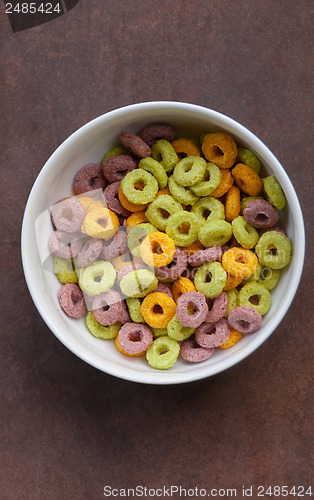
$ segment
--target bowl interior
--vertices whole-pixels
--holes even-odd
[[[70,136],[53,154],[40,173],[31,191],[25,211],[22,232],[22,254],[25,276],[31,294],[37,308],[46,323],[63,344],[82,359],[101,370],[121,378],[138,382],[160,384],[182,383],[203,378],[219,372],[233,365],[254,351],[274,330],[286,312],[293,298],[300,279],[304,257],[304,232],[302,215],[297,197],[289,179],[282,167],[265,145],[255,136],[245,128],[229,118],[209,109],[183,103],[161,102],[153,102],[128,106],[108,113],[92,121]],[[292,242],[294,250],[291,264],[283,271],[278,285],[272,292],[272,307],[264,317],[262,328],[255,334],[247,335],[231,349],[225,350],[216,349],[212,357],[207,361],[197,364],[188,363],[180,359],[169,371],[158,371],[150,368],[144,357],[130,358],[119,353],[116,348],[113,341],[105,341],[94,338],[87,330],[84,319],[74,320],[67,317],[60,308],[57,297],[60,284],[52,272],[52,257],[49,257],[48,240],[53,228],[44,212],[59,199],[73,194],[72,187],[74,176],[81,167],[88,163],[100,163],[107,152],[119,143],[118,137],[120,132],[127,130],[135,133],[147,123],[158,122],[170,122],[177,130],[179,135],[198,135],[205,131],[224,131],[230,133],[239,145],[250,148],[260,159],[263,165],[263,175],[275,174],[287,196],[288,204],[281,214],[281,222]],[[40,236],[37,249],[35,226]]]

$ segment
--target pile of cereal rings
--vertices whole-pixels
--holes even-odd
[[[54,256],[54,272],[61,284],[58,297],[61,308],[71,318],[85,318],[87,330],[98,339],[113,339],[119,352],[126,356],[144,356],[153,369],[170,369],[179,356],[187,362],[201,362],[211,357],[216,349],[229,349],[245,335],[255,333],[261,326],[263,317],[271,306],[271,291],[279,281],[281,269],[291,262],[292,245],[279,223],[280,212],[287,203],[284,194],[275,176],[260,177],[261,163],[253,152],[237,145],[231,135],[221,132],[209,132],[197,137],[176,137],[176,130],[169,124],[159,123],[145,126],[136,134],[125,131],[120,134],[120,143],[106,154],[101,164],[87,164],[77,172],[73,185],[74,195],[56,202],[51,211],[51,220],[54,229],[49,241],[50,250]],[[95,199],[92,194],[98,190],[103,194],[102,199]]]

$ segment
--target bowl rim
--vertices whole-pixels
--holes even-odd
[[[27,286],[33,301],[40,315],[53,334],[74,354],[92,366],[105,373],[121,379],[146,384],[167,385],[192,382],[213,376],[230,368],[249,356],[273,333],[287,312],[293,300],[300,282],[303,269],[305,252],[305,234],[303,216],[297,195],[288,175],[278,160],[265,144],[252,132],[243,125],[220,112],[206,107],[191,103],[172,101],[148,101],[123,106],[105,113],[84,124],[61,143],[48,159],[36,178],[29,194],[23,217],[21,235],[21,245],[22,265]],[[100,359],[93,359],[74,345],[70,339],[58,332],[54,325],[47,316],[44,309],[35,292],[32,282],[30,267],[31,258],[28,252],[24,251],[27,238],[33,219],[28,216],[38,187],[53,164],[60,159],[66,150],[80,137],[84,135],[87,130],[109,119],[124,113],[142,109],[151,109],[152,112],[161,107],[168,107],[172,110],[179,109],[203,114],[208,116],[209,120],[214,119],[219,121],[221,127],[227,129],[236,129],[238,134],[244,135],[246,141],[280,172],[280,180],[289,192],[289,205],[293,207],[292,212],[299,223],[295,226],[297,246],[293,249],[296,254],[293,283],[289,288],[281,305],[281,309],[276,314],[275,318],[264,332],[263,336],[257,337],[242,349],[218,363],[207,366],[204,370],[181,372],[167,372],[168,376],[164,377],[160,376],[164,371],[153,370],[149,372],[138,372],[124,368],[121,374],[121,368],[113,362],[108,364],[104,367]]]

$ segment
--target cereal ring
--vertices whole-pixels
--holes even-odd
[[[187,138],[181,138],[172,142],[171,144],[180,159],[185,156],[200,156],[200,150],[192,140]],[[182,155],[183,152],[183,156]]]
[[[114,237],[103,245],[101,256],[104,260],[110,260],[122,255],[127,251],[128,245],[128,238],[125,231],[121,230],[116,233]]]
[[[230,333],[229,337],[225,343],[219,346],[220,349],[227,349],[231,347],[240,340],[243,336],[243,334],[237,330],[231,327],[230,328]]]
[[[204,139],[202,145],[202,150],[207,160],[215,164],[219,167],[223,169],[227,169],[231,167],[234,163],[236,159],[238,154],[238,150],[235,142],[231,136],[225,133],[219,132],[207,134]]]
[[[117,146],[110,150],[105,156],[102,162],[103,165],[106,161],[108,159],[115,156],[127,155],[130,154],[126,148],[124,146],[120,145],[121,146]]]
[[[182,205],[171,196],[167,195],[161,195],[156,198],[149,206],[146,211],[146,216],[150,223],[152,224],[161,231],[165,231],[169,220],[169,216],[175,214],[180,211],[183,213]]]
[[[192,266],[197,267],[205,263],[206,262],[221,261],[221,260],[223,253],[221,246],[212,246],[214,247],[207,248],[204,250],[200,250],[192,254],[188,259],[188,263]]]
[[[237,217],[239,216],[241,207],[240,196],[240,189],[236,186],[232,186],[227,193],[226,197],[225,208],[226,220],[228,221],[232,221]]]
[[[228,296],[228,306],[227,310],[225,314],[225,316],[227,319],[231,311],[232,310],[238,306],[238,292],[237,288],[234,288],[227,291],[226,292]]]
[[[54,257],[53,270],[54,274],[56,275],[59,281],[63,284],[70,283],[74,283],[74,284],[78,282],[78,278],[77,274],[75,270],[75,265],[72,259],[64,259],[60,257],[56,256]]]
[[[78,285],[72,283],[68,283],[63,285],[60,289],[58,293],[58,297],[59,301],[61,307],[67,315],[73,318],[81,318],[85,314],[86,310],[86,306],[84,298],[81,290]]]
[[[105,326],[112,325],[116,323],[120,320],[123,311],[121,298],[118,292],[111,290],[105,293],[101,293],[94,298],[92,304],[92,308],[93,314],[95,318],[101,325]]]
[[[129,172],[136,168],[137,168],[137,162],[132,156],[128,155],[119,155],[111,157],[105,161],[102,168],[104,177],[110,182],[122,181],[127,172]]]
[[[243,279],[241,275],[235,275],[235,276],[228,273],[227,274],[227,278],[226,283],[223,289],[225,291],[231,290],[237,286],[241,283]]]
[[[121,182],[121,188],[123,193],[130,202],[137,205],[142,205],[153,201],[157,193],[158,189],[158,182],[150,173],[145,170],[139,168],[129,172],[128,172]],[[142,190],[137,188],[137,184],[141,183],[143,186]]]
[[[126,222],[126,226],[131,227],[136,226],[142,223],[148,222],[148,220],[145,214],[145,213],[144,209],[143,211],[137,212],[132,213],[127,219]]]
[[[77,263],[78,267],[86,267],[96,260],[101,253],[103,246],[103,241],[99,239],[89,238],[84,244],[77,257]]]
[[[210,220],[203,225],[200,229],[198,234],[198,238],[205,247],[209,247],[222,245],[226,243],[231,238],[232,234],[232,229],[231,224],[224,220]]]
[[[195,339],[188,339],[183,342],[180,349],[180,354],[183,359],[190,362],[201,362],[207,360],[214,352],[214,348],[209,348],[209,349],[199,346]]]
[[[284,194],[280,185],[274,176],[269,176],[262,179],[264,191],[266,195],[267,199],[277,210],[281,210],[285,207],[286,203],[286,199]]]
[[[115,213],[109,209],[100,207],[98,208],[92,208],[88,211],[86,215],[83,223],[81,227],[81,231],[86,234],[94,238],[98,238],[108,240],[113,237],[117,230],[119,224],[119,220]]]
[[[212,197],[202,197],[191,207],[191,212],[196,214],[203,222],[217,220],[225,220],[225,212],[224,205],[218,200]]]
[[[207,163],[205,173],[204,179],[191,186],[191,190],[197,195],[202,197],[210,195],[217,188],[221,181],[222,175],[221,171],[218,166],[212,163]]]
[[[95,261],[87,267],[81,269],[80,274],[79,283],[82,290],[87,294],[91,296],[97,295],[100,293],[109,291],[113,285],[115,281],[116,276],[116,272],[114,268],[111,263],[103,261]]]
[[[240,306],[247,306],[252,307],[258,311],[262,316],[267,313],[270,307],[271,303],[271,296],[269,292],[263,284],[256,282],[251,282],[244,285],[239,292],[238,301]]]
[[[172,262],[176,249],[173,239],[161,232],[154,232],[147,235],[145,239],[141,242],[140,247],[140,255],[143,261],[147,264],[153,267],[158,268],[166,265]],[[156,248],[160,249],[160,253],[156,253]]]
[[[214,323],[224,317],[226,313],[228,308],[229,300],[227,293],[223,292],[220,295],[213,299],[207,298],[208,313],[204,321],[207,323]]]
[[[163,281],[171,281],[175,280],[181,276],[185,270],[187,266],[187,256],[184,251],[177,247],[172,261],[169,265],[160,267],[156,269],[157,278]]]
[[[144,319],[149,326],[156,328],[165,328],[176,313],[176,305],[173,299],[172,299],[167,295],[163,293],[158,292],[154,292],[147,295],[144,299],[141,305],[141,312]]]
[[[122,144],[126,149],[136,156],[143,158],[151,156],[151,150],[147,143],[143,141],[140,137],[130,132],[122,132],[119,137]]]
[[[177,201],[181,203],[185,203],[187,205],[192,205],[200,198],[189,189],[183,186],[182,186],[176,182],[173,175],[169,177],[168,182],[169,189],[171,194]]]
[[[244,278],[243,280],[243,284],[245,284],[247,282],[258,281],[260,277],[261,272],[263,267],[259,262],[255,272],[248,278]]]
[[[221,294],[226,283],[227,273],[219,262],[208,262],[199,267],[195,274],[194,283],[197,290],[205,295],[205,297],[214,298]]]
[[[195,340],[201,347],[208,348],[218,347],[223,344],[228,340],[230,333],[230,328],[228,322],[224,317],[215,323],[204,323],[198,327],[195,333]]]
[[[151,149],[152,152],[151,157],[160,163],[161,163],[164,168],[166,172],[172,171],[179,160],[177,155],[174,149],[170,143],[166,139],[161,139],[154,143]]]
[[[121,184],[118,190],[118,195],[121,205],[126,209],[131,212],[140,212],[147,208],[148,204],[134,204],[130,202],[129,201],[123,193],[121,186]]]
[[[188,256],[192,255],[196,252],[204,249],[204,247],[197,239],[197,241],[192,244],[192,245],[182,248]]]
[[[104,189],[107,185],[107,180],[103,177],[102,165],[91,163],[81,168],[76,175],[74,180],[73,187],[74,192],[76,195],[101,188]]]
[[[166,228],[166,232],[174,241],[176,245],[181,246],[187,246],[193,244],[198,238],[198,233],[202,225],[201,219],[195,214],[190,212],[186,212],[181,210],[181,211],[172,215],[168,218],[168,222]],[[180,232],[184,229],[183,224],[185,225],[185,232]]]
[[[147,269],[147,267],[140,263],[136,263],[133,261],[132,261],[123,266],[119,271],[117,277],[117,283],[120,283],[123,277],[127,275],[129,273],[133,271],[143,269]]]
[[[177,302],[178,298],[183,294],[187,292],[189,292],[196,291],[195,287],[192,281],[187,278],[183,277],[180,277],[173,283],[172,288],[172,292],[175,302]]]
[[[150,147],[157,141],[161,139],[164,139],[170,143],[174,141],[176,136],[176,131],[171,125],[162,123],[157,123],[155,124],[147,125],[139,131],[137,135],[143,139]]]
[[[131,228],[128,234],[128,246],[132,254],[136,257],[140,257],[140,246],[142,241],[146,238],[148,234],[156,232],[157,228],[153,225],[148,223],[143,223],[138,225]]]
[[[272,269],[264,267],[261,272],[260,276],[257,280],[258,283],[262,283],[266,288],[266,289],[270,291],[270,290],[274,289],[277,284],[280,277],[280,270]]]
[[[126,300],[130,316],[132,321],[136,323],[145,323],[145,321],[141,313],[141,302],[139,298],[133,298],[128,297]]]
[[[154,339],[157,338],[164,336],[167,336],[168,334],[167,328],[151,328],[153,335]]]
[[[132,297],[139,298],[144,297],[155,290],[158,284],[158,280],[153,273],[146,269],[139,269],[129,273],[121,279],[120,284],[120,288],[123,294],[127,297]]]
[[[106,326],[101,325],[95,318],[92,311],[88,311],[86,318],[86,325],[91,334],[97,338],[108,340],[116,337],[121,327],[121,323],[117,321],[117,323],[112,325]]]
[[[82,205],[77,199],[72,197],[73,198],[67,198],[62,201],[60,201],[53,206],[51,210],[51,215],[54,224],[57,230],[72,233],[79,231],[84,220],[86,212]]]
[[[49,239],[49,247],[52,253],[59,257],[66,259],[69,259],[77,257],[84,243],[82,238],[79,238],[77,234],[73,235],[69,233],[64,233],[61,231],[53,231]]]
[[[268,267],[272,269],[281,269],[290,263],[292,256],[292,246],[290,240],[286,236],[279,233],[275,231],[266,231],[260,238],[256,246],[256,250],[259,260],[261,264]]]
[[[204,322],[206,317],[208,313],[208,307],[204,296],[201,292],[194,291],[183,293],[177,300],[176,313],[178,319],[181,324],[186,327],[198,327]]]
[[[157,192],[156,197],[163,195],[167,195],[171,196],[171,193],[168,186],[166,188],[162,189]]]
[[[166,335],[167,335],[171,338],[179,342],[184,340],[188,338],[195,332],[195,328],[183,326],[179,321],[176,314],[175,314],[167,326],[167,331]]]
[[[277,225],[276,225],[269,229],[259,229],[258,231],[260,236],[266,232],[271,231],[275,231],[280,233],[281,234],[286,236],[286,234],[284,230],[283,230],[281,226]]]
[[[98,206],[105,207],[105,205],[102,200],[97,200],[96,198],[89,196],[80,196],[76,198],[83,206],[84,207],[86,212],[88,212],[91,208],[100,207]]]
[[[147,157],[140,160],[138,167],[147,171],[151,173],[156,179],[158,183],[159,189],[165,189],[168,183],[168,177],[162,165],[151,157]]]
[[[118,334],[118,341],[120,346],[125,353],[129,355],[139,355],[144,354],[147,350],[153,343],[153,335],[151,331],[147,325],[140,324],[134,323],[127,323],[121,327]]]
[[[255,200],[263,200],[263,197],[261,196],[250,196],[242,198],[241,203],[241,212],[243,215],[243,212],[249,202]]]
[[[253,248],[259,240],[259,235],[255,228],[247,222],[249,221],[242,216],[237,216],[232,222],[232,230],[235,237],[242,247],[249,249]]]
[[[126,217],[130,216],[130,211],[123,207],[121,203],[118,198],[118,191],[120,186],[120,182],[116,181],[105,188],[104,193],[104,197],[108,208],[118,215],[121,215]]]
[[[116,270],[116,271],[120,271],[125,265],[131,262],[131,256],[128,254],[123,254],[123,255],[116,257],[111,261],[112,264]]]
[[[176,361],[180,351],[180,347],[177,341],[166,336],[160,337],[154,340],[152,344],[146,352],[146,358],[149,364],[152,368],[159,369],[167,369],[171,367]]]
[[[256,270],[258,264],[258,260],[255,254],[250,250],[242,248],[237,247],[233,247],[228,250],[223,254],[222,259],[222,265],[226,272],[234,276],[243,278],[247,278],[253,274]]]
[[[247,223],[254,227],[261,228],[271,228],[278,222],[279,218],[279,212],[272,204],[265,200],[253,200],[248,203],[243,211],[243,215]]]
[[[234,182],[234,178],[229,170],[221,170],[221,174],[222,174],[221,180],[218,186],[211,194],[211,196],[215,198],[219,198],[223,196],[232,186]]]
[[[176,165],[174,169],[173,174],[174,179],[178,184],[182,186],[189,187],[204,179],[206,171],[206,161],[202,158],[198,156],[188,156],[179,161]]]
[[[131,320],[127,306],[125,300],[121,300],[122,308],[122,312],[119,318],[119,322],[122,324],[129,323],[131,322]]]
[[[172,299],[174,299],[173,295],[169,287],[165,284],[161,282],[159,282],[157,288],[156,287],[155,292],[158,292],[163,293],[167,295]]]
[[[238,306],[230,311],[228,318],[228,322],[231,327],[243,333],[253,333],[260,329],[262,322],[262,318],[261,314],[252,307],[248,306]]]
[[[250,167],[258,174],[260,173],[261,166],[261,162],[253,152],[247,149],[242,147],[238,147],[238,156],[237,158],[239,162],[244,164]]]
[[[261,192],[263,185],[262,181],[258,174],[250,167],[242,163],[238,163],[232,170],[232,174],[238,187],[244,192],[252,196],[257,196]]]

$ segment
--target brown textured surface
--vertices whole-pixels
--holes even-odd
[[[313,197],[313,9],[309,0],[263,0],[164,1],[82,0],[70,13],[39,27],[13,34],[2,5],[0,13],[1,41],[1,160],[1,350],[1,442],[0,463],[1,497],[7,500],[28,499],[103,499],[103,486],[109,485],[121,488],[141,485],[153,488],[175,484],[185,487],[238,488],[239,499],[242,485],[309,485],[312,468],[310,460],[312,356],[313,336],[312,301]],[[256,352],[240,364],[219,376],[184,386],[152,387],[133,384],[105,375],[76,358],[50,332],[35,309],[25,284],[20,261],[20,228],[26,199],[37,174],[54,149],[72,132],[89,120],[113,108],[140,101],[161,99],[185,101],[207,106],[227,114],[249,128],[265,142],[283,164],[299,195],[307,227],[307,257],[302,282],[292,306],[274,335]]]

